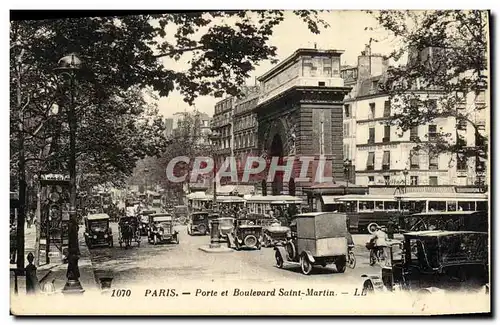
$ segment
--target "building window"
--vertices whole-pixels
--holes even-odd
[[[429,111],[434,112],[437,110],[437,101],[436,99],[432,99],[428,101],[429,103]]]
[[[467,144],[465,139],[463,135],[462,135],[457,132],[457,146],[460,147],[466,147]]]
[[[351,158],[350,155],[350,149],[349,151],[350,147],[349,144],[344,144],[344,157],[345,159],[349,159]]]
[[[367,170],[374,170],[375,157],[375,153],[374,152],[370,152],[368,153],[367,166]]]
[[[340,57],[333,57],[332,59],[331,57],[332,63],[332,77],[336,77],[340,76]]]
[[[419,159],[418,152],[414,150],[413,149],[410,153],[410,168],[413,169],[419,169]]]
[[[368,144],[374,144],[375,142],[375,128],[369,128],[369,133]]]
[[[389,175],[385,175],[384,177],[383,175],[384,179],[385,185],[389,185],[390,183],[390,177]]]
[[[462,154],[457,154],[457,170],[462,171],[468,170],[467,169],[467,161],[466,157]]]
[[[350,113],[350,106],[349,104],[345,104],[344,107],[344,116],[347,118],[349,118],[351,114]]]
[[[312,77],[316,77],[317,75],[317,67],[313,66],[311,66],[310,69],[310,76]]]
[[[467,130],[467,121],[462,119],[463,120],[459,120],[456,126],[457,129],[460,130]]]
[[[485,159],[480,157],[476,157],[476,172],[484,172],[485,170]]]
[[[367,118],[371,119],[374,119],[375,117],[375,103],[371,103],[369,104],[370,110],[369,117]]]
[[[331,58],[327,58],[329,59],[323,59],[323,75],[327,77],[331,77],[332,75],[332,62]]]
[[[418,130],[418,126],[415,126],[410,129],[410,141],[418,141],[419,139]]]
[[[438,168],[438,155],[436,154],[429,154],[429,170],[437,170]]]
[[[390,151],[384,151],[383,154],[382,169],[385,170],[389,170],[390,168]]]
[[[486,100],[485,91],[480,91],[477,95],[475,101],[476,109],[479,110],[484,109],[486,106]]]
[[[418,186],[418,176],[410,176],[410,185],[416,186],[417,184]]]
[[[436,141],[437,137],[437,126],[435,125],[429,125],[428,128],[428,137],[429,141]]]
[[[475,132],[475,143],[476,147],[481,147],[485,145],[485,136],[483,136],[483,135],[485,131],[485,125],[481,124],[477,125],[477,132]]]
[[[386,117],[390,117],[391,109],[390,105],[390,101],[385,101],[384,104],[384,115],[382,116]]]
[[[374,176],[368,176],[368,183],[374,183]]]
[[[432,186],[437,186],[438,184],[438,177],[436,176],[430,176],[429,179],[429,185]]]
[[[319,82],[318,81],[318,86],[323,87],[325,86],[325,82],[323,81]]]
[[[390,125],[385,125],[384,128],[384,133],[383,142],[389,142],[390,140]]]
[[[344,127],[343,132],[345,137],[348,137],[349,135],[349,123],[344,123],[343,126]]]

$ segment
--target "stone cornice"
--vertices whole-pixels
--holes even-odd
[[[267,110],[273,107],[283,107],[285,103],[293,102],[297,103],[318,104],[342,104],[345,95],[349,93],[351,89],[350,87],[332,87],[310,86],[296,86],[290,88],[266,101],[258,105],[254,110],[256,112],[260,112],[265,109]]]

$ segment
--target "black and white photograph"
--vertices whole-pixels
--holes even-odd
[[[9,23],[10,243],[9,259],[10,311],[12,316],[154,315],[158,316],[243,315],[318,316],[491,314],[491,249],[490,194],[491,12],[484,10],[220,10],[141,10],[63,11],[11,10]]]

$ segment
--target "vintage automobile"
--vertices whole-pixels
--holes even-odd
[[[185,224],[185,223],[189,217],[189,210],[187,206],[183,205],[173,206],[173,216],[177,222],[178,222],[181,224]]]
[[[363,288],[364,292],[390,292],[402,290],[407,290],[426,293],[461,290],[482,290],[488,283],[488,233],[482,232],[460,231],[422,231],[405,233],[403,242],[401,246],[393,245],[386,248],[386,258],[380,275],[362,275]]]
[[[348,252],[346,214],[333,212],[311,212],[297,215],[291,225],[290,230],[291,238],[283,245],[279,245],[275,246],[275,255],[276,263],[279,268],[283,268],[287,264],[300,265],[303,274],[307,275],[311,273],[314,265],[320,265],[324,267],[329,264],[335,264],[337,272],[341,273],[345,272]]]
[[[106,246],[113,247],[113,238],[112,231],[109,224],[110,217],[106,214],[92,214],[84,217],[85,231],[84,235],[87,246],[90,249],[97,246]]]
[[[227,217],[221,217],[217,219],[219,222],[219,240],[222,241],[227,241],[227,236],[233,231],[235,223],[235,218]]]
[[[157,212],[154,210],[143,210],[139,215],[139,231],[141,236],[145,236],[148,234],[149,224],[149,220],[148,216]]]
[[[189,220],[187,226],[187,233],[190,235],[199,234],[203,235],[207,235],[209,232],[209,217],[208,219],[209,213],[207,212],[194,212],[189,216]]]
[[[228,243],[228,247],[230,248],[234,247],[237,251],[244,247],[249,248],[254,248],[260,250],[262,241],[262,226],[257,223],[258,219],[247,218],[239,218],[235,220],[235,224],[234,228],[232,232],[227,234]]]
[[[291,231],[290,227],[282,226],[278,220],[274,220],[274,222],[268,225],[263,227],[263,247],[273,247],[277,244],[286,242],[291,236]]]
[[[151,214],[148,216],[149,220],[148,242],[155,245],[160,243],[167,242],[179,244],[179,235],[178,231],[174,229],[173,220],[172,215],[164,213],[157,213],[155,214]]]

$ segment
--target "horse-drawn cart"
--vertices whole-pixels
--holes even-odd
[[[131,246],[133,240],[137,243],[137,246],[140,246],[141,238],[139,227],[139,221],[137,217],[133,216],[124,216],[120,218],[118,225],[119,243],[122,248],[124,244],[125,248],[127,248]]]

